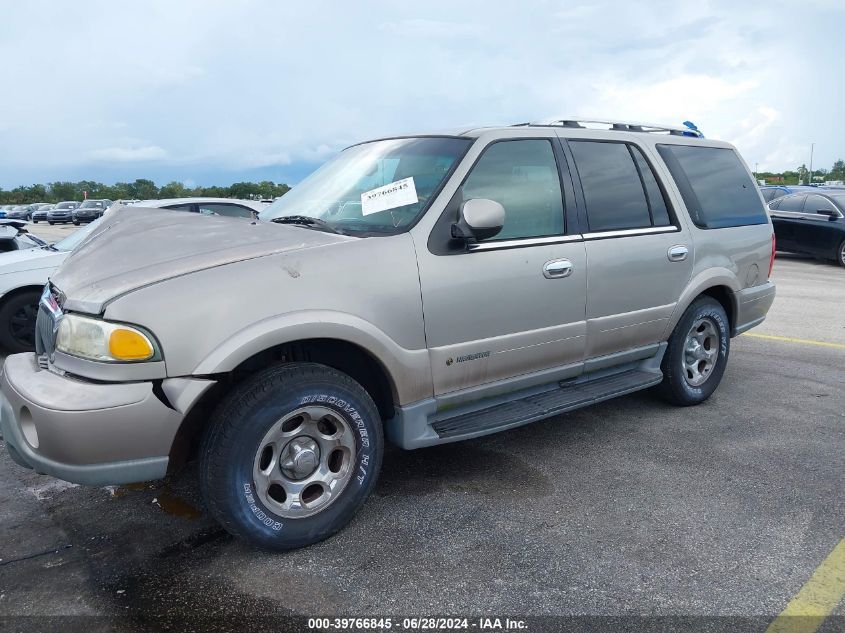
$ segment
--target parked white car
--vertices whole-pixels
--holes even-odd
[[[8,247],[3,244],[4,231],[11,235],[16,232],[17,228],[0,226],[0,251],[21,248],[29,248],[6,253],[0,252],[0,345],[9,353],[32,351],[34,347],[34,333],[39,299],[49,277],[73,249],[85,239],[100,222],[96,220],[51,246],[33,236],[26,234],[18,237],[18,241],[29,240],[31,245],[25,246],[10,242]],[[136,201],[132,206],[158,208],[197,213],[205,215],[222,215],[236,217],[253,218],[267,206],[259,201],[221,198],[195,197],[157,200]],[[115,202],[105,213],[105,218],[121,205]]]
[[[74,248],[88,236],[100,222],[95,221],[54,244],[49,245],[39,240],[40,246],[0,253],[0,344],[9,354],[34,350],[34,332],[39,300],[48,278]]]

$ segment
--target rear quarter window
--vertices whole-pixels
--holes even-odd
[[[751,178],[735,151],[731,149],[680,145],[657,144],[657,148],[675,181],[693,221],[699,228],[712,229],[767,223],[768,219],[756,184]]]

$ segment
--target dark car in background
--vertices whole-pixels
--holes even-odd
[[[88,223],[103,216],[104,212],[112,205],[112,201],[107,199],[99,199],[97,200],[91,199],[85,201],[77,208],[72,211],[72,221],[74,225],[78,225],[82,223]]]
[[[47,216],[49,211],[55,207],[55,205],[50,203],[44,205],[33,211],[30,218],[32,222],[37,224],[40,221],[47,221]]]
[[[845,190],[818,190],[797,192],[773,200],[768,205],[776,236],[777,250],[812,255],[819,258],[837,261],[841,266],[845,267]]]
[[[24,205],[16,205],[6,212],[5,218],[10,219],[23,220],[27,220],[29,215],[28,211],[28,207]]]
[[[80,203],[75,201],[64,201],[57,204],[48,211],[46,219],[50,225],[58,223],[68,223],[73,221],[73,210],[79,207]]]

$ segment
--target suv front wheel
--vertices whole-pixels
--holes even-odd
[[[677,324],[670,338],[661,366],[664,376],[663,382],[657,387],[659,394],[672,403],[683,406],[697,405],[710,397],[717,387],[725,371],[730,347],[730,330],[727,316],[721,304],[711,297],[703,296],[695,300],[686,310]]]
[[[365,390],[347,375],[325,366],[312,363],[279,364],[256,374],[237,387],[219,406],[204,437],[200,460],[200,484],[209,511],[228,531],[264,548],[282,550],[306,546],[329,537],[348,523],[360,508],[374,487],[382,461],[383,443],[382,422],[375,404]]]

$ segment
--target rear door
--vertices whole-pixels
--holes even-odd
[[[688,228],[678,220],[663,186],[656,176],[652,160],[643,148],[631,142],[581,139],[569,139],[566,143],[574,159],[577,193],[581,196],[583,213],[581,220],[587,255],[587,295],[586,310],[588,359],[645,347],[658,343],[680,296],[691,275],[693,261],[692,244]]]

